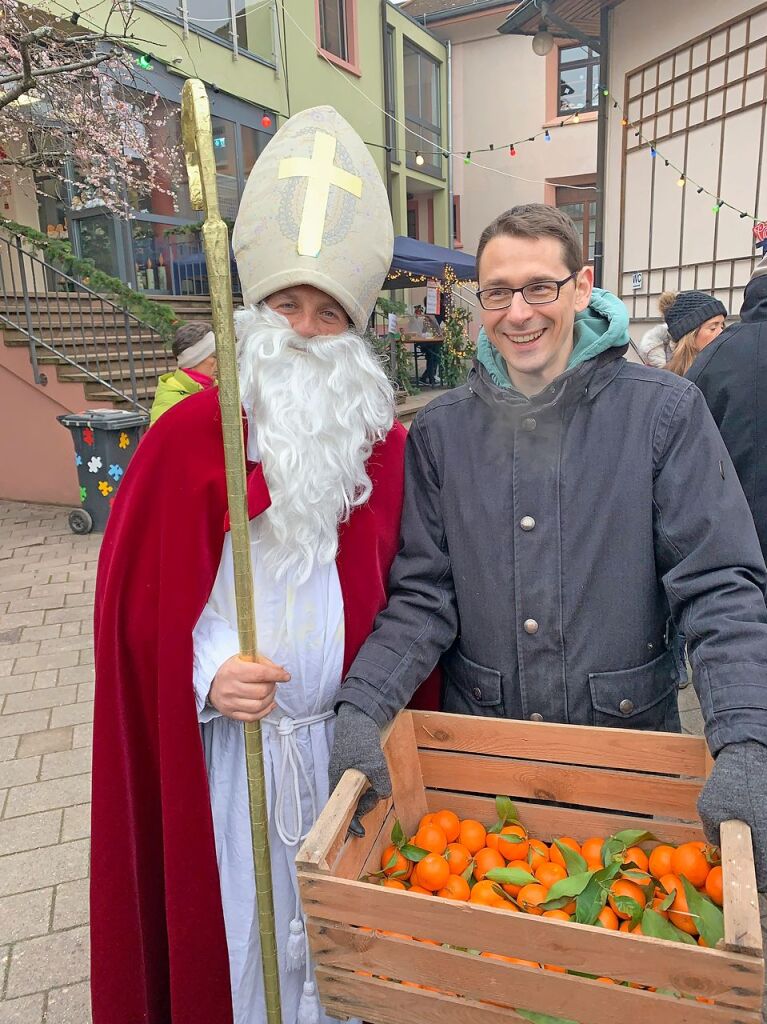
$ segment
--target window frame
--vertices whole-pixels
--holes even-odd
[[[385,130],[385,141],[389,149],[389,161],[399,163],[396,100],[397,102],[396,51],[396,35],[394,26],[386,24],[384,59],[386,63],[384,84]]]
[[[421,81],[421,65],[424,60],[431,64],[436,72],[436,83],[437,109],[440,121],[436,124],[420,116],[420,101],[421,91],[419,87],[419,116],[415,117],[408,111],[406,98],[403,114],[405,124],[406,154],[406,165],[408,169],[443,180],[444,178],[441,160],[442,148],[442,103],[441,84],[442,62],[420,47],[406,36],[403,40],[403,87],[405,75],[404,68],[408,48],[419,58],[419,86]],[[411,124],[437,136],[436,152],[430,152],[428,148],[429,144],[419,138],[419,132],[410,127]],[[422,146],[425,151],[421,153],[425,161],[423,165],[417,165],[415,150],[421,150]],[[408,140],[408,135],[414,136],[413,144]],[[406,87],[404,93],[407,98]]]
[[[566,50],[583,45],[577,42],[567,41],[556,47],[557,55],[556,79],[557,83],[556,105],[557,117],[565,117],[595,112],[599,109],[598,87],[599,83],[599,74],[594,78],[594,69],[601,67],[601,55],[587,46],[588,57],[576,60],[563,61],[562,56]],[[586,103],[582,108],[576,108],[562,109],[562,97],[560,88],[563,71],[576,70],[586,68]],[[596,89],[597,94],[595,102],[590,102]]]
[[[314,0],[315,20],[315,33],[318,57],[326,59],[340,68],[361,78],[361,72],[359,56],[358,31],[357,0],[335,0],[343,9],[347,56],[343,57],[325,48],[322,43],[322,35],[320,5],[326,0]]]
[[[584,266],[594,266],[594,256],[589,254],[589,238],[592,221],[591,204],[598,204],[599,198],[597,191],[586,191],[582,188],[575,189],[572,185],[563,184],[554,187],[554,205],[559,208],[582,202],[584,209],[584,214],[582,222],[582,251]],[[577,184],[584,186],[592,185],[596,186],[596,180],[584,177],[582,181],[578,178]],[[593,215],[595,221],[597,213],[596,208]]]

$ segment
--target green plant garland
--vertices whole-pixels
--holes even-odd
[[[92,260],[75,256],[68,242],[58,239],[51,239],[39,231],[25,225],[0,217],[0,226],[12,234],[24,237],[31,247],[44,253],[47,261],[60,265],[69,276],[80,280],[92,290],[111,299],[157,331],[166,345],[171,345],[176,329],[184,323],[170,307],[150,299],[132,289],[118,278],[107,274],[97,268]]]
[[[446,314],[443,324],[443,344],[441,348],[441,377],[444,385],[451,389],[463,383],[466,377],[467,362],[474,354],[475,348],[468,334],[468,324],[472,314],[466,309],[459,306],[453,306]]]

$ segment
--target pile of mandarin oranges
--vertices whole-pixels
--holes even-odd
[[[495,800],[499,819],[489,827],[474,819],[461,819],[449,808],[424,815],[413,835],[408,837],[396,822],[389,843],[381,853],[380,870],[366,879],[389,888],[516,913],[705,946],[715,946],[723,934],[723,884],[719,850],[703,842],[691,841],[675,846],[660,842],[649,833],[630,829],[611,836],[594,836],[581,841],[566,835],[547,843],[529,834],[508,797]],[[527,966],[566,973],[564,967],[473,949],[477,954]],[[611,978],[597,979],[615,985]],[[410,939],[415,937],[385,932]]]

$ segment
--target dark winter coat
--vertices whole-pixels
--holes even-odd
[[[767,557],[767,274],[753,279],[746,288],[745,299],[741,312],[741,323],[730,326],[713,343],[706,347],[693,364],[687,375],[701,390],[721,433],[734,464],[753,515],[763,554]]]
[[[763,595],[766,572],[749,509],[722,439],[696,386],[668,372],[627,362],[614,347],[568,371],[533,399],[494,383],[484,366],[475,366],[466,385],[441,396],[418,414],[408,435],[401,549],[391,571],[389,603],[349,671],[343,697],[382,724],[407,703],[417,684],[441,657],[444,676],[443,709],[450,712],[590,725],[673,730],[680,729],[673,659],[667,647],[669,613],[686,638],[711,748],[751,738],[767,744],[767,612]]]

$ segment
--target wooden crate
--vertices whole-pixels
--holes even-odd
[[[763,976],[760,924],[750,832],[741,822],[726,823],[722,830],[725,938],[721,948],[711,949],[520,914],[391,889],[358,880],[363,873],[376,870],[396,817],[410,835],[424,813],[445,807],[488,824],[495,820],[494,795],[513,797],[522,821],[536,837],[608,835],[626,828],[645,828],[663,841],[674,843],[702,838],[695,802],[711,763],[703,739],[681,735],[579,727],[408,711],[401,713],[384,735],[394,794],[365,817],[366,837],[349,838],[346,831],[366,780],[357,772],[347,772],[303,845],[297,859],[301,892],[323,1006],[335,1017],[357,1017],[372,1023],[483,1024],[523,1019],[498,1003],[590,1024],[651,1021],[655,1024],[760,1024]],[[712,1004],[509,963],[410,939],[406,936],[558,965],[570,970],[709,998]],[[402,981],[437,987],[445,993],[402,985]]]

